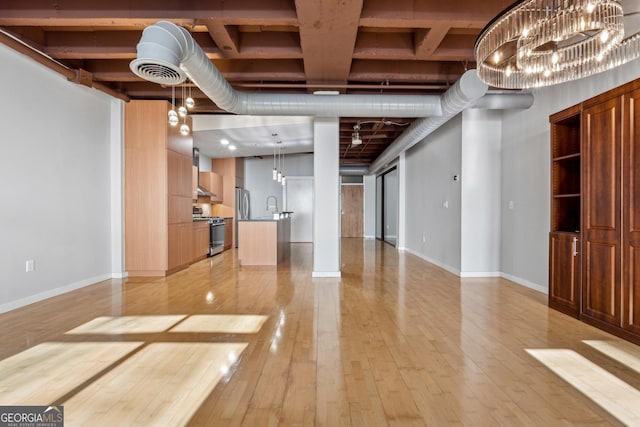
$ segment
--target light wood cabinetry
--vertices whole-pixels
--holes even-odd
[[[205,172],[199,172],[199,182],[201,187],[207,191],[215,195],[216,196],[211,196],[209,202],[212,203],[222,203],[224,198],[224,193],[222,176],[216,173],[207,171]],[[202,197],[199,198],[202,200]]]
[[[192,189],[192,137],[180,135],[177,128],[169,126],[167,120],[169,104],[163,101],[149,101],[135,100],[126,104],[124,125],[125,137],[124,148],[125,182],[125,264],[129,276],[162,276],[187,266],[191,260],[192,221],[191,217]]]
[[[206,258],[209,252],[210,244],[210,224],[206,221],[193,221],[192,247],[191,260],[194,262]]]
[[[290,254],[290,219],[286,218],[281,220],[247,221],[238,221],[238,259],[241,265],[251,265],[274,266],[289,260]]]
[[[212,206],[212,215],[222,217],[231,217],[237,221],[235,209],[236,203],[236,199],[235,187],[244,187],[244,158],[222,158],[222,159],[212,159],[212,169],[222,177],[223,193],[223,201]],[[232,235],[232,247],[236,246],[235,238],[237,237],[235,231]]]
[[[640,197],[638,193],[640,176],[640,79],[588,100],[579,105],[580,141],[580,154],[556,153],[552,165],[552,231],[550,241],[550,290],[549,305],[566,312],[578,302],[580,319],[629,340],[640,343],[640,280],[636,272],[640,263]],[[575,236],[581,242],[582,261],[580,266],[566,254],[573,250]],[[552,152],[558,137],[552,119]],[[556,199],[567,200],[579,199],[578,208],[574,201],[557,203]],[[576,179],[577,164],[579,158],[580,180]],[[574,228],[579,232],[569,233]]]
[[[234,221],[232,217],[225,218],[224,233],[224,250],[231,249],[233,247]]]

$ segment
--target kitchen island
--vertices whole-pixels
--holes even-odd
[[[238,220],[238,258],[241,266],[247,266],[251,265],[262,266],[275,266],[289,260],[290,242],[290,218],[282,218],[274,219],[271,218],[267,219],[260,219]]]

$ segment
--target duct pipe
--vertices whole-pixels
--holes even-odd
[[[484,109],[528,109],[533,105],[534,97],[532,93],[526,92],[491,92],[486,94],[471,106],[471,108]]]
[[[368,165],[341,165],[339,168],[339,174],[342,176],[358,176],[367,175],[369,169]]]
[[[410,148],[463,110],[473,105],[487,92],[488,86],[478,78],[476,70],[467,70],[456,83],[443,94],[442,99],[442,106],[443,112],[442,116],[419,119],[415,121],[390,145],[386,148],[383,152],[369,167],[369,174],[377,173],[402,152]]]
[[[219,107],[234,114],[253,115],[307,115],[331,117],[421,117],[440,116],[442,112],[440,95],[313,95],[291,94],[254,94],[235,91],[186,30],[167,21],[161,21],[144,29],[142,37],[137,46],[137,58],[131,62],[130,67],[135,74],[142,78],[159,84],[174,85],[181,83],[188,77]]]

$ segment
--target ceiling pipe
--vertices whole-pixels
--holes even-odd
[[[369,169],[368,165],[357,165],[352,164],[348,165],[341,165],[339,168],[339,174],[342,176],[358,176],[367,175]]]
[[[297,94],[269,94],[237,92],[227,81],[185,29],[167,21],[161,21],[144,29],[140,42],[137,46],[137,58],[131,62],[130,67],[135,74],[144,79],[161,84],[176,85],[188,78],[219,107],[232,113],[246,115],[305,115],[325,117],[381,117],[394,118],[438,116],[442,114],[440,95],[341,95],[336,93],[321,95]]]
[[[449,120],[465,109],[470,107],[486,94],[488,86],[479,79],[475,70],[467,70],[457,82],[442,95],[442,103],[443,115],[436,117],[423,118],[415,121],[390,145],[379,155],[369,167],[368,174],[374,174],[382,170],[402,152],[412,147]]]
[[[466,108],[529,108],[533,102],[533,95],[526,93],[493,93],[486,95],[488,86],[479,79],[475,70],[469,70],[441,96],[427,95],[337,95],[254,94],[239,92],[233,89],[186,30],[170,22],[162,21],[144,29],[142,37],[137,46],[137,58],[130,63],[131,70],[141,78],[160,84],[176,85],[188,78],[219,107],[234,114],[255,115],[301,115],[337,117],[419,117],[366,170],[358,169],[363,174],[373,174],[384,168],[402,152],[413,146]]]

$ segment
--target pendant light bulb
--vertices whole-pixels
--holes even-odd
[[[188,125],[186,124],[182,124],[180,128],[180,133],[185,136],[187,136],[189,133],[190,129]]]
[[[178,114],[173,109],[168,112],[168,120],[170,125],[172,126],[176,126],[179,122]]]
[[[286,185],[286,177],[283,175],[281,179],[281,183],[283,187],[284,186]]]
[[[183,106],[180,106],[178,109],[178,115],[181,117],[186,117],[187,113],[187,108]]]
[[[195,102],[193,98],[191,97],[187,97],[185,101],[185,104],[188,109],[193,109],[195,105]]]
[[[278,173],[276,168],[274,168],[272,172],[272,179],[275,180],[277,179],[277,175]]]
[[[281,182],[282,180],[282,173],[278,171],[277,176],[277,182]]]

